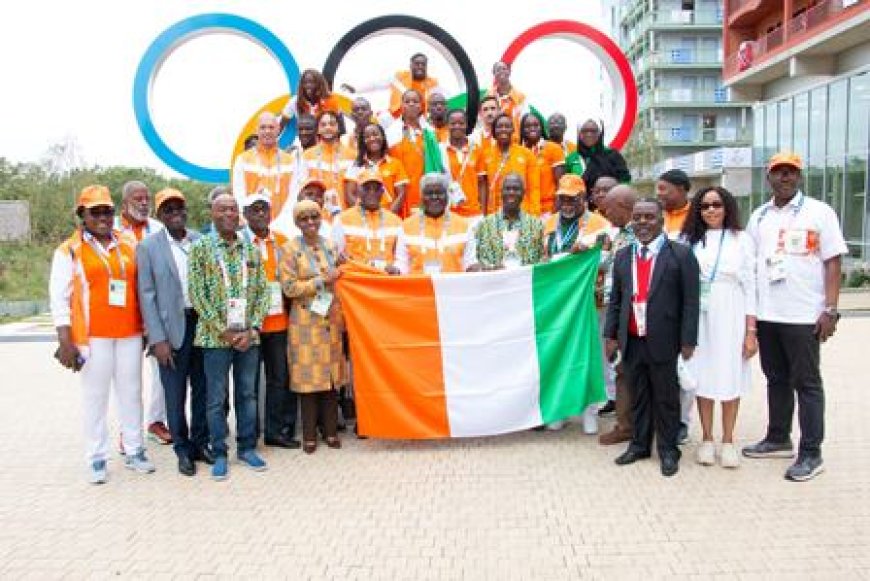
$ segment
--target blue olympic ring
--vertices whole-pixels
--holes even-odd
[[[229,30],[260,44],[279,62],[288,81],[288,92],[292,94],[299,82],[300,74],[298,65],[291,53],[281,40],[270,31],[254,21],[235,15],[223,13],[209,13],[187,18],[169,27],[156,38],[148,48],[138,66],[134,80],[133,97],[134,114],[141,133],[155,154],[172,169],[195,180],[216,183],[226,183],[230,181],[230,170],[205,167],[188,161],[173,151],[161,138],[152,121],[149,103],[153,82],[162,65],[174,49],[193,37],[218,31]],[[285,131],[281,141],[285,147],[295,137],[295,123]]]

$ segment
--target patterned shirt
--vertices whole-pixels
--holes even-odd
[[[245,294],[248,327],[260,327],[269,309],[269,297],[264,267],[258,250],[252,243],[239,238],[230,243],[214,233],[202,236],[192,247],[189,260],[189,292],[191,301],[199,316],[194,344],[199,347],[210,348],[228,348],[232,346],[222,340],[221,333],[227,329],[227,290],[219,257],[223,257],[230,288],[230,297],[242,298],[243,274],[247,270],[248,285]],[[243,259],[246,265],[243,269]]]
[[[481,222],[476,233],[478,262],[483,266],[491,268],[503,266],[506,249],[506,233],[517,231],[518,233],[515,243],[515,252],[523,265],[529,265],[541,262],[544,253],[543,238],[543,223],[534,216],[521,211],[518,219],[509,222],[504,216],[503,212],[499,211],[484,218]]]
[[[612,286],[613,260],[617,252],[621,249],[632,245],[637,240],[630,224],[618,229],[618,231],[613,238],[610,251],[606,253],[602,252],[602,260],[601,266],[605,273],[603,284],[603,300],[605,304],[609,302]]]

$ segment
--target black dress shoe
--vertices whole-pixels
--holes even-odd
[[[663,476],[670,477],[674,475],[678,472],[679,466],[679,461],[676,457],[672,456],[666,456],[661,459],[661,472]]]
[[[278,436],[264,438],[264,445],[269,446],[278,447],[288,449],[298,449],[301,447],[301,443],[297,440],[291,438],[282,434]]]
[[[639,460],[646,459],[650,457],[650,453],[642,453],[634,451],[629,449],[621,455],[615,459],[615,463],[620,466],[624,465],[628,465],[633,463]]]
[[[193,456],[193,460],[204,462],[209,465],[213,465],[215,461],[215,457],[213,453],[208,446],[203,446],[195,449]]]
[[[178,469],[180,474],[187,476],[194,476],[196,471],[195,464],[193,459],[186,455],[181,455],[178,459]]]

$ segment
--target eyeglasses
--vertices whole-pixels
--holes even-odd
[[[114,216],[114,208],[108,207],[95,207],[89,209],[89,214],[94,217],[103,217]]]
[[[710,209],[720,209],[724,207],[723,203],[719,202],[711,202],[707,203],[701,203],[700,206],[701,211],[706,211]]]

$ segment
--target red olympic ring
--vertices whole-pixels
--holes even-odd
[[[554,20],[541,23],[526,30],[511,43],[502,56],[502,61],[511,66],[517,56],[530,44],[540,39],[550,37],[562,37],[577,42],[593,51],[601,60],[608,72],[613,86],[617,87],[617,81],[621,82],[623,91],[614,91],[618,104],[623,105],[623,114],[621,124],[609,144],[610,148],[619,149],[627,142],[636,119],[638,107],[637,85],[629,62],[619,47],[607,36],[593,27],[580,22],[565,20]]]

